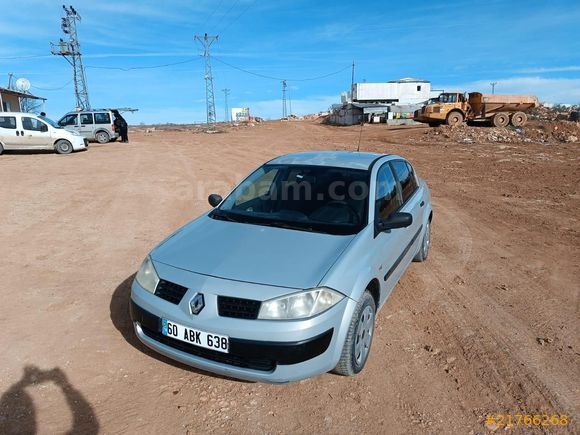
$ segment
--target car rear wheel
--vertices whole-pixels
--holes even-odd
[[[368,289],[360,299],[354,311],[344,344],[340,360],[334,370],[335,373],[345,376],[351,376],[360,372],[364,367],[369,355],[374,333],[374,328],[376,307],[374,299]]]
[[[58,140],[55,146],[55,149],[58,154],[70,154],[73,150],[72,144],[69,141],[65,140]]]
[[[96,136],[95,136],[98,143],[103,144],[108,143],[110,140],[110,135],[105,131],[100,131],[96,133]]]
[[[4,149],[1,143],[0,145],[0,155],[3,153]]]
[[[418,252],[414,258],[414,261],[419,262],[424,262],[427,258],[429,253],[430,243],[430,221],[428,221],[425,230],[420,248]]]

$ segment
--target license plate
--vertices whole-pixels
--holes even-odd
[[[180,341],[204,348],[214,350],[225,353],[229,353],[229,337],[217,334],[207,332],[192,328],[187,327],[166,319],[162,319],[162,334]]]

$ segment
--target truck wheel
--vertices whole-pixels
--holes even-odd
[[[463,121],[463,115],[459,112],[451,112],[447,117],[446,121],[447,125],[452,126],[458,125],[462,123]]]
[[[519,127],[524,125],[527,121],[527,115],[523,112],[517,112],[512,115],[511,120],[511,124],[515,127]]]
[[[505,113],[499,113],[495,114],[492,121],[494,126],[497,127],[505,127],[508,125],[509,121],[509,116]]]
[[[103,144],[108,143],[110,140],[110,135],[105,131],[100,131],[96,133],[96,136],[95,136],[98,143]]]
[[[344,344],[340,359],[333,371],[338,374],[345,376],[351,376],[360,372],[363,368],[367,360],[370,351],[374,329],[375,314],[376,310],[375,302],[370,292],[367,290],[363,294],[354,311]]]
[[[70,154],[73,150],[72,144],[68,141],[66,140],[60,140],[56,142],[55,149],[58,154]]]

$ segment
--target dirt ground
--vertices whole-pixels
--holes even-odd
[[[579,433],[580,401],[580,222],[580,143],[458,143],[442,136],[435,140],[421,127],[410,128],[369,125],[362,130],[361,150],[395,153],[408,157],[432,190],[434,213],[431,255],[427,263],[413,263],[378,316],[372,352],[364,372],[352,379],[329,374],[286,385],[257,384],[222,378],[175,363],[144,348],[135,338],[127,311],[132,276],[149,250],[165,236],[209,208],[205,197],[212,192],[225,193],[254,167],[279,154],[303,150],[356,149],[360,127],[338,128],[305,121],[264,123],[219,134],[149,131],[132,132],[129,144],[92,145],[88,151],[65,156],[43,153],[6,153],[0,157],[0,350],[0,433],[207,433],[213,431],[233,433],[394,433],[398,434]],[[484,423],[487,415],[544,414],[568,415],[567,427],[509,428]]]

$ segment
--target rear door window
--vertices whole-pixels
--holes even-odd
[[[91,113],[82,113],[80,116],[80,121],[81,125],[84,125],[93,124],[93,114]]]
[[[417,189],[418,185],[417,184],[416,178],[411,166],[406,162],[402,160],[397,160],[391,163],[397,178],[400,184],[403,198],[403,203],[407,201]]]
[[[94,116],[95,124],[110,124],[111,122],[110,114],[108,113],[95,113]]]
[[[16,129],[16,118],[14,117],[4,116],[0,116],[0,128],[12,129]]]
[[[71,114],[66,116],[59,121],[59,125],[62,126],[66,126],[77,125],[77,122],[78,114]]]

